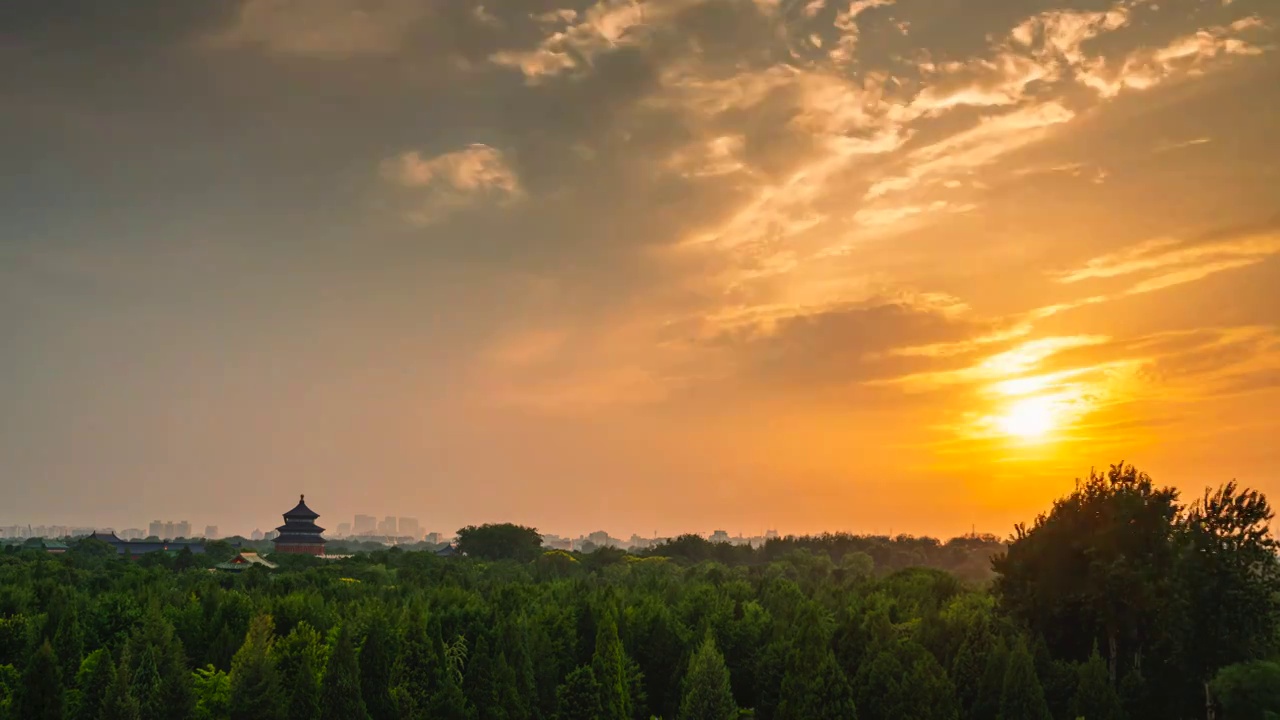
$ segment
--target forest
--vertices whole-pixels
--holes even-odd
[[[236,549],[220,543],[205,556],[156,554],[123,560],[98,541],[79,540],[63,555],[10,546],[0,556],[0,720],[419,720],[610,720],[759,718],[763,720],[1143,720],[1280,718],[1280,573],[1267,498],[1229,482],[1189,499],[1125,464],[1077,481],[1075,490],[1001,542],[989,536],[939,540],[835,535],[779,538],[759,548],[717,545],[691,534],[638,554],[605,547],[588,554],[543,549],[536,530],[504,523],[459,530],[460,557],[388,548],[330,560],[301,556],[272,557],[280,566],[232,573],[212,569]]]

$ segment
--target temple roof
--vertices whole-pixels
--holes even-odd
[[[296,519],[314,520],[320,516],[305,505],[305,495],[300,495],[299,503],[291,510],[283,515],[286,521]]]
[[[271,541],[276,545],[288,545],[292,544],[311,545],[323,545],[327,543],[326,539],[318,535],[303,535],[281,534]]]
[[[276,528],[277,531],[282,534],[313,534],[318,535],[324,532],[325,529],[308,520],[306,521],[288,521],[283,525]]]

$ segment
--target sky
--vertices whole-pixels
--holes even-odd
[[[617,536],[710,532],[1009,533],[1095,468],[1128,461],[1192,498],[1226,480],[1280,494],[1280,7],[1271,0],[489,0],[137,0],[131,3],[7,1],[0,14],[0,522],[139,527],[156,518],[218,525],[223,533],[274,527],[302,492],[330,529],[358,514],[415,516],[430,531],[507,520],[570,536],[602,528]]]

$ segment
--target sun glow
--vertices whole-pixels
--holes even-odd
[[[1008,406],[1002,414],[994,418],[994,424],[1002,432],[1008,435],[1029,440],[1036,440],[1044,438],[1058,426],[1058,408],[1054,398],[1043,396],[1022,398]]]

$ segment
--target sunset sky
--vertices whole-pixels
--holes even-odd
[[[8,0],[0,11],[0,521],[138,527],[158,517],[242,532],[276,525],[302,491],[329,529],[357,513],[416,516],[431,531],[509,519],[555,533],[808,532],[1008,533],[1097,466],[1126,460],[1191,493],[1229,479],[1280,494],[1280,5],[1273,0],[599,0],[138,0],[131,2]]]

